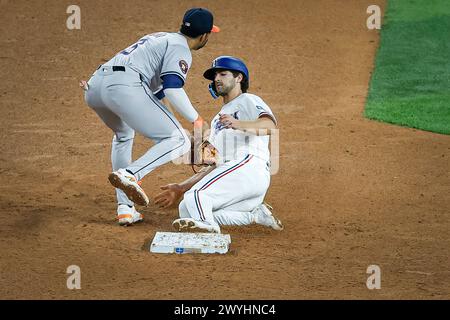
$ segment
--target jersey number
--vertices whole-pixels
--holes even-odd
[[[144,38],[142,38],[134,44],[130,46],[122,51],[120,53],[124,55],[128,55],[132,53],[138,46],[143,44],[149,39],[146,37]],[[154,33],[149,36],[153,37],[160,37],[165,35],[165,33],[164,32],[160,32],[158,33]]]
[[[141,45],[147,41],[147,38],[142,38],[134,44],[130,46],[122,51],[121,50],[121,54],[125,55],[129,55],[130,54],[140,45]]]

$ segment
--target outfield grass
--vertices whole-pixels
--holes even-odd
[[[405,126],[446,134],[450,134],[450,0],[389,0],[381,32],[381,40],[376,59],[374,72],[371,79],[364,115],[368,118]]]

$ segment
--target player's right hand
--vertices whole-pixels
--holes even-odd
[[[178,184],[170,184],[163,186],[160,188],[164,191],[159,194],[154,198],[155,204],[159,206],[161,208],[169,208],[177,204],[184,194],[184,189]]]

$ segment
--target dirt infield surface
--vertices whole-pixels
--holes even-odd
[[[37,2],[2,0],[0,4],[1,26],[0,66],[3,72],[1,89],[0,202],[0,299],[293,299],[415,299],[450,299],[450,196],[450,137],[368,121],[361,116],[380,33],[366,28],[367,7],[372,4],[386,5],[380,0],[213,1],[129,1],[124,9],[121,1],[78,1],[81,11],[81,30],[66,30],[68,1]],[[285,231],[277,232],[255,226],[240,228],[223,227],[223,232],[232,234],[232,251],[224,256],[149,254],[144,245],[158,231],[171,231],[171,223],[178,211],[162,211],[151,205],[141,210],[146,219],[142,224],[126,228],[115,223],[115,195],[107,180],[112,134],[84,103],[77,80],[89,77],[98,65],[145,34],[157,31],[175,31],[185,10],[194,6],[207,6],[214,14],[222,32],[212,36],[206,48],[193,53],[194,64],[190,72],[186,90],[202,114],[209,118],[217,112],[220,103],[211,99],[201,74],[217,55],[235,55],[247,60],[251,75],[250,91],[262,97],[272,108],[279,121],[280,133],[280,171],[274,176],[267,198],[285,225]],[[161,185],[182,180],[192,174],[189,167],[170,164],[160,168],[145,178],[143,186],[150,196],[156,196]],[[81,290],[68,290],[66,269],[70,264],[81,267]],[[374,264],[381,268],[381,290],[367,290],[367,267]],[[151,144],[139,135],[135,141],[134,156],[142,154]]]

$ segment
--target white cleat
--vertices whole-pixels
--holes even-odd
[[[111,173],[108,178],[110,182],[113,186],[122,190],[127,196],[133,202],[143,206],[147,206],[149,204],[149,200],[143,189],[139,185],[135,177],[124,169],[119,169],[119,170]]]
[[[123,226],[127,226],[143,221],[143,215],[136,211],[136,210],[134,206],[130,207],[129,206],[124,204],[120,204],[118,207],[117,212],[117,218],[119,225]]]
[[[220,228],[218,225],[212,225],[208,223],[200,221],[190,218],[181,218],[173,221],[172,226],[179,232],[200,232],[221,233]]]
[[[254,218],[254,223],[270,227],[275,230],[279,230],[280,231],[284,229],[284,228],[280,220],[274,216],[272,212],[273,208],[269,205],[265,203],[264,203],[262,204],[261,204],[253,210]]]

